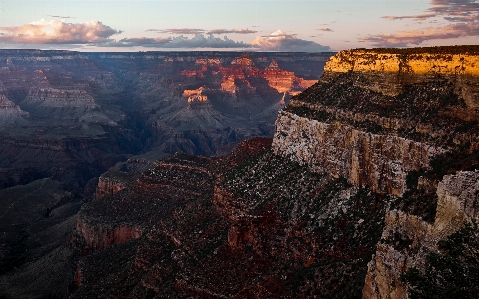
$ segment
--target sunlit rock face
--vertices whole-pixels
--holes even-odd
[[[187,97],[188,99],[188,103],[197,103],[208,102],[208,98],[206,95],[202,95],[203,90],[206,89],[203,87],[198,88],[200,89],[190,90],[184,90],[183,95],[183,97]]]
[[[478,139],[475,132],[477,128],[472,126],[470,131],[461,129],[477,119],[474,101],[479,79],[478,69],[474,67],[478,58],[477,54],[470,54],[453,48],[438,50],[433,48],[418,50],[357,50],[343,51],[335,55],[326,63],[324,75],[319,82],[306,91],[291,100],[289,106],[278,116],[273,147],[276,153],[328,172],[334,176],[345,176],[352,184],[367,185],[375,191],[398,195],[403,194],[406,189],[406,172],[428,167],[431,158],[462,145],[475,150],[478,146]],[[450,135],[451,130],[455,130],[454,135]]]
[[[474,109],[479,108],[479,102],[478,98],[479,92],[479,57],[466,49],[459,53],[450,51],[435,53],[436,49],[432,49],[428,52],[412,51],[402,51],[390,52],[386,51],[354,50],[342,51],[329,60],[325,67],[325,77],[333,78],[338,74],[352,72],[356,77],[355,85],[388,95],[395,96],[404,91],[404,87],[408,84],[432,81],[438,76],[442,76],[455,83],[457,95],[462,96],[467,106]]]

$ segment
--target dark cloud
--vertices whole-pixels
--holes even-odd
[[[329,28],[318,28],[320,29],[316,29],[318,30],[326,32],[333,32],[333,30]]]
[[[384,16],[381,18],[393,20],[410,19],[420,20],[424,20],[428,18],[435,17],[437,16],[437,14],[433,14],[429,13],[430,14],[424,14],[409,16]]]
[[[231,33],[242,34],[253,34],[259,32],[254,30],[250,30],[247,28],[245,29],[241,28],[239,29],[234,29],[230,30],[224,29],[214,29],[207,32],[207,34],[227,34]]]
[[[172,34],[179,34],[196,35],[204,33],[205,31],[206,30],[202,29],[182,28],[176,28],[172,29],[149,29],[145,31],[150,32],[154,32]]]
[[[274,51],[297,52],[319,52],[330,51],[330,47],[321,45],[312,41],[309,41],[296,38],[296,34],[287,34],[279,30],[268,36],[259,36],[250,44],[259,50],[266,51]]]
[[[429,8],[428,11],[432,11],[444,14],[447,14],[453,12],[468,12],[477,13],[479,10],[479,3],[475,0],[432,0],[431,3],[434,7]]]
[[[20,44],[88,44],[103,43],[113,41],[110,37],[121,32],[103,24],[101,22],[95,21],[74,24],[56,20],[47,21],[41,20],[20,26],[0,27],[0,42]]]
[[[202,33],[191,38],[182,36],[165,38],[126,38],[119,41],[106,43],[100,46],[107,47],[136,47],[140,46],[144,47],[167,48],[251,48],[251,45],[241,42],[237,42],[226,37],[222,38],[217,38],[212,35],[205,37]]]

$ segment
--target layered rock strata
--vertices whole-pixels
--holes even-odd
[[[388,95],[394,96],[403,92],[406,84],[429,81],[434,81],[436,76],[443,76],[455,82],[458,94],[463,97],[466,104],[469,108],[479,108],[479,102],[478,98],[479,92],[479,57],[474,54],[473,48],[455,53],[446,47],[444,49],[438,48],[429,48],[424,50],[418,49],[399,51],[350,50],[341,52],[328,61],[325,67],[325,73],[329,80],[338,74],[352,72],[357,76],[356,85]]]
[[[460,172],[477,167],[478,131],[477,122],[478,112],[477,99],[479,76],[477,66],[479,49],[474,46],[399,50],[395,49],[353,50],[340,52],[327,62],[324,74],[318,83],[292,99],[287,107],[278,116],[273,147],[276,154],[309,166],[315,172],[345,178],[354,185],[367,186],[374,192],[392,195],[392,210],[386,212],[384,231],[368,269],[363,290],[363,298],[409,298],[411,287],[402,276],[412,268],[424,274],[432,253],[442,254],[439,244],[477,218],[477,172]],[[433,210],[436,216],[426,220]]]
[[[368,265],[368,270],[363,291],[363,298],[386,298],[399,299],[408,298],[407,285],[400,277],[410,268],[424,269],[427,254],[431,252],[437,252],[438,243],[457,231],[465,224],[479,221],[479,208],[477,194],[479,190],[479,171],[473,172],[459,172],[454,175],[445,176],[437,188],[438,201],[435,219],[432,224],[425,222],[419,217],[395,210],[386,213],[385,228],[382,235],[381,241],[377,246],[377,250],[372,260]]]
[[[309,165],[314,170],[320,172],[328,172],[334,177],[343,176],[356,185],[368,185],[374,192],[401,195],[406,189],[405,179],[408,171],[415,170],[428,166],[431,157],[442,152],[442,150],[428,145],[396,136],[373,134],[358,130],[353,127],[336,122],[330,124],[308,119],[288,112],[280,112],[276,124],[276,129],[273,147],[275,154],[293,159],[295,161]]]
[[[25,119],[29,117],[29,113],[24,111],[19,107],[12,102],[4,95],[0,95],[0,125],[15,124],[24,124],[28,121]]]
[[[273,148],[276,153],[310,165],[321,171],[326,171],[335,176],[340,175],[346,177],[351,183],[369,186],[372,190],[401,196],[406,190],[406,173],[428,167],[431,159],[447,151],[456,151],[460,147],[467,147],[472,151],[479,146],[475,121],[477,112],[472,100],[479,77],[474,67],[477,55],[466,52],[457,54],[453,48],[441,49],[442,53],[430,54],[435,49],[411,50],[412,54],[405,50],[353,50],[339,52],[327,62],[324,75],[317,84],[291,100],[289,106],[280,113],[276,123],[275,139]],[[462,90],[470,90],[467,95]],[[468,83],[462,88],[465,79]]]
[[[63,90],[51,88],[42,88],[40,89],[31,89],[28,95],[25,100],[25,104],[36,105],[47,107],[57,107],[76,108],[92,109],[100,107],[95,103],[95,101],[86,91],[82,90]]]

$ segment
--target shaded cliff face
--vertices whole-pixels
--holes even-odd
[[[277,122],[277,130],[273,146],[276,154],[283,156],[308,165],[314,170],[321,173],[328,172],[334,177],[346,177],[356,185],[368,185],[374,192],[401,195],[406,189],[406,175],[408,171],[427,167],[431,157],[442,152],[443,150],[426,144],[395,136],[380,134],[374,134],[358,130],[353,127],[336,122],[331,124],[320,122],[285,112],[280,112]]]
[[[269,147],[271,140],[255,139],[241,144],[231,155],[216,158],[196,157],[180,154],[155,162],[152,167],[135,178],[126,179],[125,175],[110,173],[109,177],[124,181],[125,189],[86,204],[79,213],[76,230],[72,243],[84,256],[79,259],[77,289],[72,295],[73,298],[116,295],[126,298],[135,298],[143,296],[170,296],[181,299],[195,296],[200,298],[221,297],[246,298],[271,296],[280,297],[309,298],[313,296],[352,297],[359,298],[367,268],[376,243],[379,239],[388,198],[348,184],[344,179],[336,179],[310,171],[307,167],[273,154]],[[141,229],[141,236],[130,233]],[[98,189],[105,188],[101,178]],[[123,242],[128,235],[130,241]],[[130,287],[124,287],[127,280]],[[359,229],[361,234],[353,234]]]
[[[454,175],[446,175],[437,187],[437,209],[433,223],[425,222],[422,218],[396,210],[386,212],[386,225],[372,261],[368,265],[368,272],[363,293],[364,298],[408,298],[408,295],[421,295],[427,297],[436,297],[445,293],[449,293],[461,295],[466,298],[478,293],[473,281],[479,272],[479,263],[470,261],[477,258],[477,249],[479,245],[474,241],[468,244],[467,238],[474,239],[478,232],[478,227],[469,225],[477,223],[479,212],[477,205],[478,200],[476,194],[479,189],[479,172],[460,172]],[[460,254],[471,259],[467,260],[457,259],[453,250],[462,247]]]
[[[0,191],[0,203],[3,208],[0,214],[0,228],[2,232],[0,236],[0,294],[7,298],[24,298],[27,294],[35,296],[41,294],[53,296],[59,298],[63,297],[71,282],[75,269],[71,263],[76,251],[67,244],[75,224],[76,216],[81,206],[81,199],[75,198],[71,192],[65,191],[61,183],[48,178],[39,180],[23,186],[18,186]]]
[[[0,94],[0,125],[11,124],[26,124],[28,116],[29,116],[28,112],[24,111],[18,106],[16,105],[5,96]]]

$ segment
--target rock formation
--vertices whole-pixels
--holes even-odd
[[[23,124],[27,123],[26,117],[27,119],[30,113],[23,111],[20,107],[16,105],[12,102],[4,95],[0,95],[0,125]]]
[[[446,134],[447,131],[470,124],[472,120],[468,119],[464,122],[457,112],[470,108],[462,92],[458,94],[457,82],[462,81],[460,73],[458,78],[436,72],[433,67],[428,74],[423,68],[413,67],[418,64],[417,55],[407,54],[407,50],[389,54],[385,51],[371,52],[363,50],[354,50],[340,52],[330,60],[325,68],[325,74],[317,85],[292,100],[288,108],[278,117],[273,148],[277,154],[291,157],[298,161],[326,170],[333,176],[342,175],[352,183],[369,185],[374,191],[400,195],[406,190],[405,180],[407,172],[428,167],[431,158],[454,148],[461,144],[472,149],[476,148],[477,138],[472,131],[458,130],[456,138]],[[411,64],[407,75],[415,80],[393,81],[389,78],[397,78],[399,61],[402,67]],[[445,49],[444,54],[437,54],[438,60],[424,52],[423,59],[433,65],[437,61],[440,66],[450,56]],[[430,88],[435,94],[434,100],[429,100],[430,96],[423,92],[424,88]],[[455,69],[453,59],[449,68]],[[474,61],[475,56],[470,56],[469,60]]]
[[[477,167],[477,115],[476,99],[479,74],[474,66],[478,58],[477,47],[445,47],[402,50],[391,49],[341,51],[327,62],[324,75],[317,84],[291,100],[289,106],[280,113],[277,120],[273,149],[276,154],[309,166],[314,171],[334,177],[343,177],[356,186],[368,186],[372,191],[392,196],[392,209],[386,212],[384,231],[368,269],[363,292],[363,298],[409,298],[410,292],[427,292],[418,285],[409,273],[417,273],[424,281],[428,281],[431,254],[447,254],[447,250],[439,245],[477,218],[476,197],[478,178],[476,172],[459,172]]]
[[[98,107],[93,98],[89,95],[83,90],[62,90],[50,88],[46,89],[31,89],[25,100],[25,104],[35,105],[36,104],[40,106],[47,107],[54,107],[77,108],[92,109]]]
[[[455,175],[446,175],[437,187],[437,194],[438,198],[436,215],[432,224],[426,222],[419,217],[395,210],[386,213],[386,225],[381,240],[378,244],[376,254],[368,265],[368,272],[363,293],[363,298],[408,298],[407,285],[399,277],[409,269],[415,267],[424,271],[427,253],[438,251],[438,243],[457,231],[467,223],[477,222],[479,209],[477,203],[478,199],[475,194],[479,189],[479,172],[459,172]]]
[[[329,78],[333,78],[338,74],[352,72],[357,75],[356,84],[387,95],[395,96],[404,91],[404,87],[408,84],[430,81],[434,81],[436,76],[443,76],[455,82],[458,91],[469,108],[479,108],[477,97],[479,93],[479,71],[477,67],[479,60],[476,54],[470,53],[467,49],[457,54],[447,50],[434,53],[430,51],[415,50],[409,51],[381,51],[357,50],[343,51],[328,62],[325,67],[325,72]]]

